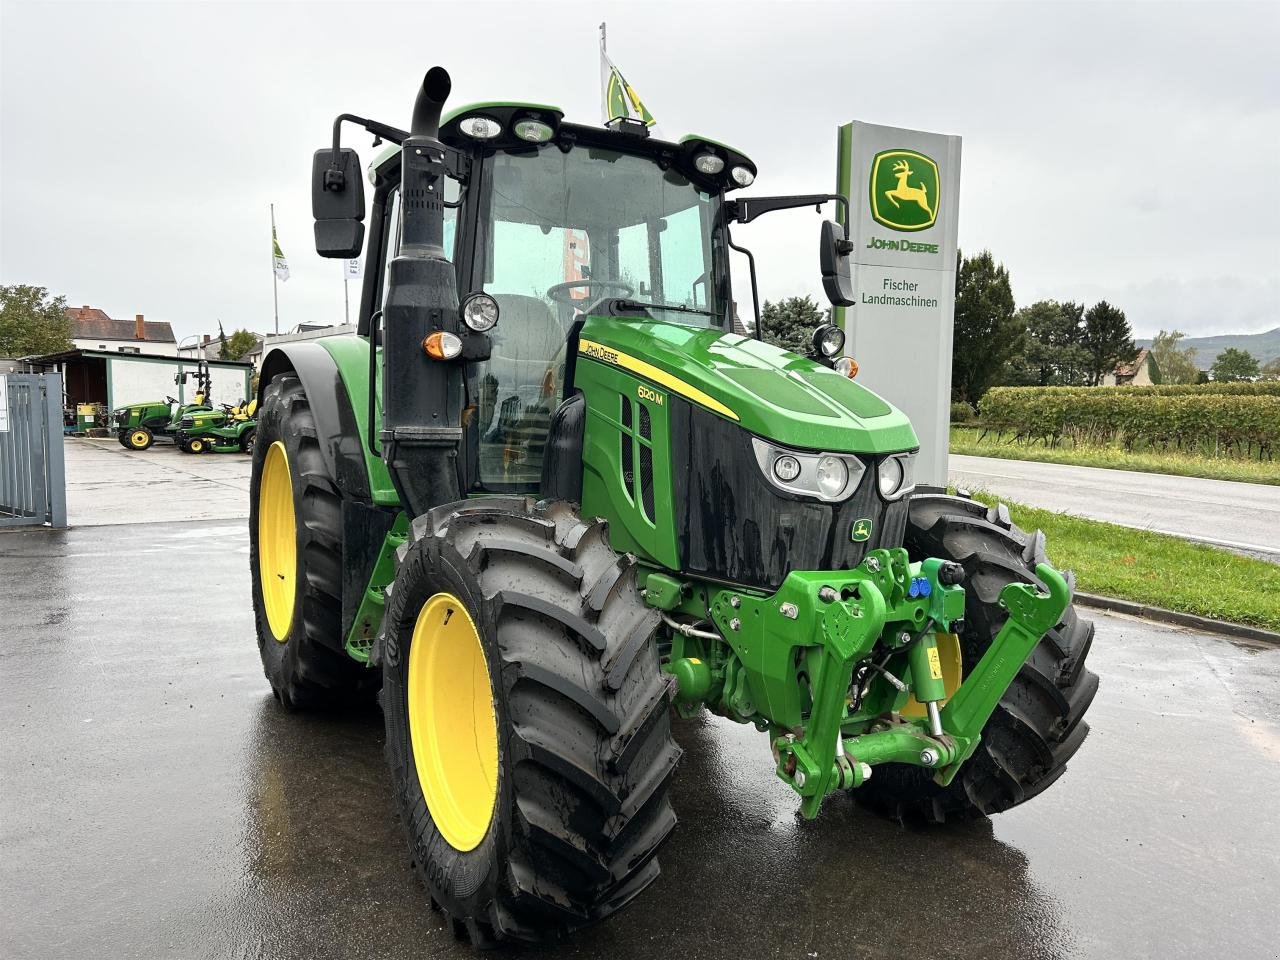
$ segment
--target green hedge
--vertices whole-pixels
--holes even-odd
[[[1175,387],[1063,388],[993,388],[980,400],[979,415],[984,432],[1009,433],[1018,441],[1056,445],[1066,437],[1080,443],[1104,444],[1121,443],[1127,451],[1142,446],[1158,449],[1210,450],[1224,455],[1270,459],[1280,444],[1280,384],[1268,382]]]
[[[966,402],[953,402],[950,406],[950,422],[954,424],[966,424],[971,423],[978,418],[973,407]]]

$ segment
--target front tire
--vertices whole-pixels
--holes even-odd
[[[151,430],[144,426],[130,428],[124,436],[123,442],[126,448],[137,451],[145,451],[153,444],[154,438]]]
[[[1039,794],[1065,772],[1066,764],[1083,743],[1089,728],[1083,718],[1097,691],[1098,677],[1084,666],[1094,636],[1094,624],[1079,617],[1070,603],[1058,624],[1042,638],[1006,692],[984,728],[979,746],[948,787],[939,787],[924,769],[894,763],[876,767],[874,776],[852,794],[861,805],[894,819],[922,819],[935,822],[973,818],[1007,810]],[[972,499],[936,494],[920,494],[911,499],[905,543],[912,560],[936,556],[961,563],[965,570],[966,608],[959,646],[965,675],[975,667],[1008,617],[998,603],[999,592],[1010,582],[1042,585],[1033,572],[1037,563],[1046,562],[1044,534],[1029,534],[1012,524],[1004,504],[990,509]],[[1074,578],[1068,575],[1068,583],[1074,595]]]
[[[379,680],[378,672],[355,661],[345,652],[342,631],[342,510],[337,484],[326,468],[318,443],[315,421],[301,383],[293,373],[278,374],[268,386],[258,429],[261,442],[255,444],[250,490],[250,561],[257,640],[266,676],[278,700],[288,709],[335,707],[371,701]]]
[[[514,498],[487,498],[440,507],[415,520],[388,598],[381,642],[387,758],[415,861],[433,901],[451,920],[454,932],[483,947],[502,940],[553,941],[611,914],[640,893],[659,874],[655,853],[676,824],[666,791],[680,752],[670,736],[669,678],[660,672],[654,635],[658,615],[642,603],[634,584],[632,559],[609,548],[604,520],[580,521],[571,505]],[[466,722],[459,742],[497,745],[493,756],[482,749],[467,763],[474,777],[436,754],[418,755],[439,739],[431,729]],[[428,691],[466,687],[483,673],[486,679],[463,703]],[[437,725],[426,703],[446,699],[454,706]],[[422,665],[454,663],[458,684]],[[475,778],[492,767],[494,782],[480,790]],[[464,617],[475,629],[453,631]]]

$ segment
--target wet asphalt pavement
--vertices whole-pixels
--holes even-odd
[[[431,911],[411,870],[383,770],[380,715],[291,716],[274,703],[260,669],[249,615],[246,524],[242,520],[90,527],[0,535],[0,724],[0,958],[330,958],[470,956]],[[1103,683],[1089,717],[1094,732],[1062,780],[1035,801],[990,821],[942,829],[910,829],[864,815],[843,798],[830,799],[817,823],[799,821],[790,792],[772,777],[765,741],[755,730],[714,719],[680,724],[676,734],[686,751],[673,791],[680,825],[661,857],[663,876],[624,913],[561,948],[519,954],[581,958],[1224,957],[1275,957],[1275,901],[1280,881],[1280,650],[1102,615],[1091,662]]]

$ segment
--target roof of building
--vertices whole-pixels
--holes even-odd
[[[170,323],[161,321],[143,321],[143,338],[137,337],[137,320],[119,320],[111,318],[101,309],[86,305],[81,307],[68,307],[65,312],[73,322],[72,338],[136,341],[140,339],[162,343],[177,343]]]
[[[207,360],[197,360],[190,358],[170,355],[141,353],[121,353],[108,350],[103,351],[86,348],[73,348],[73,349],[45,355],[21,357],[24,362],[42,365],[49,365],[83,358],[98,359],[109,359],[121,361],[161,361],[190,368],[199,361],[214,366],[252,368],[252,362],[240,360],[224,360],[211,358]]]
[[[1126,364],[1118,364],[1115,370],[1115,377],[1134,377],[1150,357],[1150,351],[1146,348],[1142,348],[1137,355],[1132,363]]]

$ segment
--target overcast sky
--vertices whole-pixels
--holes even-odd
[[[313,254],[308,166],[337,112],[350,111],[405,127],[424,68],[440,62],[453,74],[455,104],[491,98],[559,103],[571,120],[599,123],[598,22],[608,20],[609,51],[671,138],[693,131],[738,145],[758,163],[758,194],[833,190],[836,126],[853,118],[963,136],[959,233],[965,251],[988,247],[1009,267],[1018,304],[1045,298],[1111,301],[1125,310],[1139,337],[1175,325],[1191,334],[1262,331],[1280,323],[1280,4],[1090,4],[626,3],[412,4],[2,3],[0,18],[0,283],[34,283],[114,315],[171,321],[179,336],[239,327],[270,331],[272,307],[268,205],[272,202],[293,278],[280,285],[280,324],[342,321],[341,265]],[[818,218],[802,211],[772,215],[735,233],[757,253],[763,297],[821,292],[816,258]],[[367,135],[346,141],[371,159]]]

